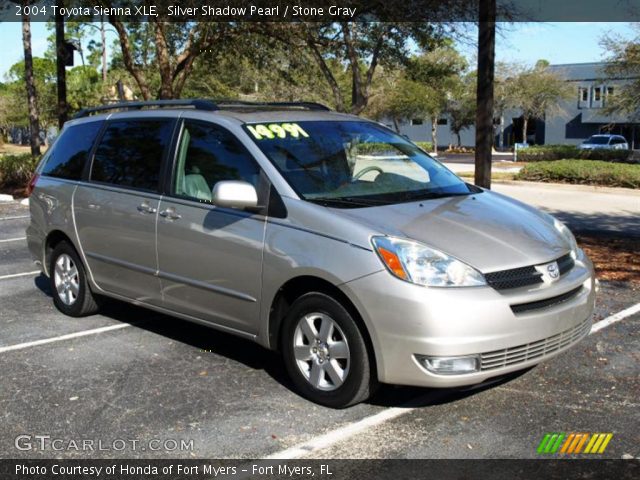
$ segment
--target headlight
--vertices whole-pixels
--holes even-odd
[[[465,287],[486,285],[486,281],[481,273],[468,265],[440,251],[428,247],[419,243],[392,237],[372,237],[372,244],[383,263],[392,274],[401,279],[415,284],[433,287]]]
[[[578,254],[579,250],[576,239],[572,233],[566,225],[555,218],[553,218],[553,222],[554,226],[558,231],[565,239],[569,244],[571,251],[571,255],[574,260],[576,259]]]

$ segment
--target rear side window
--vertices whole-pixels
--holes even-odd
[[[155,119],[153,120],[131,120],[110,122],[105,131],[96,150],[91,171],[91,180],[114,185],[150,191],[157,191],[159,183],[160,173],[163,157],[172,135],[173,119]]]
[[[65,129],[62,133],[59,139],[55,142],[43,168],[41,174],[54,177],[75,180],[80,180],[87,160],[97,135],[101,127],[103,122],[97,121],[94,122],[78,124]]]

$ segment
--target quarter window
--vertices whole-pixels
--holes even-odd
[[[260,170],[253,158],[237,139],[228,131],[216,125],[186,120],[180,138],[174,180],[173,193],[180,196],[206,202],[210,202],[212,198],[212,190],[217,182],[227,180],[242,180],[250,183],[258,188]]]
[[[156,120],[134,120],[110,122],[96,150],[91,173],[91,180],[114,185],[150,191],[157,191],[159,183],[160,172],[163,156],[172,134],[173,121],[166,119]]]
[[[102,121],[95,121],[93,122],[83,123],[66,128],[62,133],[60,137],[54,144],[48,154],[43,168],[41,174],[53,177],[75,180],[80,180],[88,157],[94,143],[96,137],[102,125]]]

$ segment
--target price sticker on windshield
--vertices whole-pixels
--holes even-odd
[[[257,140],[272,139],[283,139],[288,137],[295,138],[299,138],[301,137],[308,138],[309,136],[299,124],[295,123],[273,123],[271,124],[265,124],[247,125],[248,130]]]

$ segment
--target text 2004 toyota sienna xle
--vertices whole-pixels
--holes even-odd
[[[379,382],[430,387],[467,386],[534,365],[574,345],[589,332],[595,295],[593,267],[568,229],[554,218],[510,198],[467,184],[410,142],[377,123],[328,111],[317,104],[215,104],[204,101],[180,102],[122,107],[119,112],[87,111],[68,124],[44,158],[32,182],[31,223],[27,232],[30,251],[50,279],[55,305],[67,315],[80,316],[96,312],[98,297],[113,297],[236,334],[281,352],[289,375],[301,393],[316,402],[340,408],[366,399]]]

